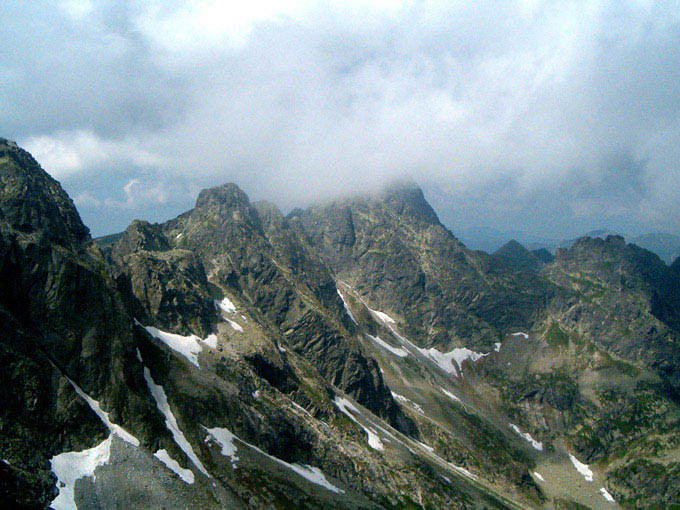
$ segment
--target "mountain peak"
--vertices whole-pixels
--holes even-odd
[[[530,253],[521,243],[514,239],[512,239],[506,243],[500,248],[496,252],[497,254],[502,253]]]
[[[547,258],[544,253],[539,253],[533,252],[527,249],[520,243],[513,238],[492,254],[493,259],[501,260],[506,263],[511,267],[515,269],[535,269],[550,260],[549,252]]]
[[[385,202],[396,211],[400,215],[407,215],[422,219],[429,223],[440,224],[439,218],[434,210],[426,199],[422,190],[415,182],[408,180],[400,180],[389,183],[383,190],[382,195]]]
[[[89,230],[83,223],[72,201],[58,182],[46,173],[33,157],[14,142],[0,138],[0,218],[12,229],[26,233],[36,234],[49,241],[63,244],[79,243],[89,239]]]
[[[152,251],[166,251],[172,248],[167,239],[163,234],[160,225],[147,222],[143,220],[134,220],[130,226],[126,229],[118,243],[126,245],[126,251],[137,251],[141,250]]]
[[[227,207],[249,206],[250,202],[248,197],[245,192],[234,183],[226,183],[219,186],[202,190],[199,194],[196,203],[196,208],[203,208],[212,206]]]

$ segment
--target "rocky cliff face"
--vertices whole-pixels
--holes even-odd
[[[410,184],[398,184],[377,195],[344,200],[292,214],[299,218],[313,245],[319,250],[340,279],[349,283],[375,308],[390,311],[399,321],[401,326],[422,345],[446,348],[466,345],[489,349],[508,328],[525,326],[532,323],[537,310],[550,292],[547,283],[533,273],[522,279],[506,267],[496,267],[484,253],[469,250],[442,225],[419,189]]]
[[[3,318],[3,335],[0,341],[0,355],[3,359],[0,445],[5,462],[5,484],[19,502],[46,503],[57,493],[48,459],[62,451],[91,446],[106,430],[74,391],[76,385],[111,411],[111,419],[129,428],[138,418],[153,409],[150,399],[144,392],[141,367],[135,364],[135,333],[122,301],[104,270],[104,262],[70,200],[58,184],[46,174],[26,152],[3,140],[0,144],[0,286],[0,314]],[[158,423],[150,418],[147,427],[139,430],[139,436],[144,439]]]
[[[558,250],[554,261],[543,268],[541,272],[562,290],[546,307],[528,340],[512,344],[513,354],[487,368],[486,378],[500,388],[504,407],[518,416],[539,436],[564,441],[583,459],[600,464],[607,477],[609,490],[617,501],[631,507],[666,506],[678,499],[673,449],[678,439],[676,428],[678,422],[677,371],[680,364],[676,325],[678,287],[670,269],[655,255],[634,245],[627,245],[621,237],[612,236],[605,238],[582,238],[570,248]]]
[[[631,244],[627,245],[622,237],[610,236],[605,239],[595,238],[585,238],[578,241],[568,250],[558,250],[554,263],[546,269],[552,280],[577,293],[578,303],[565,312],[565,317],[584,334],[612,353],[632,361],[642,361],[659,372],[662,377],[677,391],[680,386],[680,338],[678,334],[680,311],[680,287],[671,270],[653,253]]]

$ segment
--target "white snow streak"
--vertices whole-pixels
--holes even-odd
[[[307,465],[295,464],[291,464],[268,454],[257,447],[242,440],[225,428],[206,429],[210,435],[205,441],[212,439],[221,445],[222,449],[222,454],[232,459],[233,465],[239,459],[234,455],[237,450],[233,440],[237,440],[277,463],[293,471],[302,477],[313,483],[324,487],[330,491],[337,493],[344,493],[344,491],[330,483],[319,468]]]
[[[533,437],[528,433],[523,433],[515,424],[509,423],[509,427],[532,445],[535,450],[541,451],[543,450],[543,446],[542,442],[539,442],[533,439]]]
[[[336,395],[334,401],[339,410],[364,429],[368,436],[368,443],[371,448],[381,451],[384,450],[384,446],[377,433],[374,429],[367,427],[360,423],[357,419],[350,411],[360,414],[359,410],[346,398]]]
[[[330,491],[337,493],[344,493],[344,491],[333,485],[328,481],[322,471],[318,468],[307,465],[295,464],[289,464],[276,458],[277,460],[311,482],[324,487]]]
[[[370,311],[380,318],[383,322],[388,323],[395,324],[395,320],[392,318],[387,314],[383,312],[374,310],[369,308]]]
[[[576,457],[569,453],[569,457],[576,470],[589,482],[593,482],[593,472],[590,470],[588,465],[581,463]]]
[[[418,412],[424,415],[425,414],[421,406],[418,404],[405,397],[394,392],[391,392],[392,396],[397,400],[406,404],[408,404],[412,407]]]
[[[464,468],[456,465],[450,462],[448,464],[455,470],[460,473],[476,481],[478,481],[479,480],[477,476],[471,473],[471,472]]]
[[[461,402],[461,401],[457,396],[443,388],[440,388],[443,393],[447,396],[453,400],[457,402]]]
[[[613,497],[606,489],[607,488],[602,487],[600,490],[600,492],[606,500],[610,502],[615,503],[615,501]]]
[[[366,335],[376,343],[385,349],[400,357],[405,357],[408,355],[408,351],[402,348],[397,348],[392,346],[383,340],[378,336],[374,336],[367,334]]]
[[[533,473],[536,478],[540,481],[545,482],[545,480],[542,475],[535,471]]]
[[[528,337],[530,336],[526,333],[522,332],[516,332],[511,334],[513,335],[511,336],[516,336],[514,337],[520,336],[525,338],[526,339],[530,338]]]
[[[180,448],[201,472],[210,478],[209,474],[196,455],[191,445],[182,432],[179,427],[175,417],[171,410],[163,387],[154,383],[148,368],[144,366],[144,376],[150,391],[156,402],[159,410],[164,416],[166,420],[166,425],[171,432],[175,441]]]
[[[194,474],[191,470],[187,469],[181,467],[178,462],[170,457],[168,452],[164,449],[160,449],[153,455],[166,465],[169,469],[177,474],[185,483],[190,484],[194,484]]]
[[[217,342],[218,338],[215,334],[211,334],[202,341],[207,345],[207,346],[213,349],[217,349]]]
[[[337,290],[336,288],[338,294],[340,297],[343,303],[346,312],[350,318],[354,323],[358,325],[358,323],[355,318],[351,311],[345,298],[338,288]]]
[[[498,342],[493,345],[495,345],[494,350],[496,352],[500,352],[500,351],[502,344],[503,343]]]
[[[426,444],[419,441],[416,441],[414,440],[417,444],[423,448],[431,454],[434,454],[434,448]]]
[[[78,395],[86,401],[89,406],[111,432],[117,435],[127,442],[132,444],[138,447],[140,443],[138,439],[118,425],[111,422],[108,416],[108,413],[102,410],[98,401],[95,400],[90,397],[73,381],[70,378],[66,377]]]
[[[232,328],[233,329],[236,331],[243,332],[243,328],[239,324],[234,321],[230,320],[231,319],[226,318],[226,320]]]

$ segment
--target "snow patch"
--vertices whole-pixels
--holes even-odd
[[[194,484],[194,474],[191,470],[187,469],[181,467],[177,461],[171,458],[168,452],[164,449],[160,449],[153,455],[157,458],[164,464],[172,471],[178,475],[185,483],[190,484]]]
[[[343,303],[346,312],[350,318],[354,323],[358,325],[358,323],[352,313],[345,298],[338,288],[337,290],[336,288],[338,294],[340,297]]]
[[[237,323],[227,318],[226,320],[229,324],[234,330],[239,332],[243,332],[243,328]]]
[[[610,502],[615,503],[615,499],[613,497],[606,489],[607,488],[602,487],[600,490],[600,492],[606,500]]]
[[[542,475],[537,472],[534,471],[533,474],[539,481],[544,482],[545,482],[545,480]]]
[[[479,481],[478,477],[466,469],[449,462],[448,464],[456,471],[476,481]]]
[[[510,335],[517,337],[518,336],[524,337],[522,338],[528,339],[529,337],[530,336],[526,333],[522,332],[515,332]]]
[[[380,311],[373,310],[369,308],[369,310],[377,316],[384,322],[388,323],[395,324],[395,320],[385,313]]]
[[[427,451],[432,454],[434,453],[434,448],[426,444],[419,441],[415,441],[416,443]]]
[[[179,240],[183,235],[183,233],[179,233],[176,237],[175,235],[175,240]]]
[[[95,400],[90,397],[73,381],[70,378],[66,377],[78,395],[86,401],[88,405],[95,413],[109,430],[120,437],[127,442],[137,447],[141,444],[138,439],[118,425],[111,422],[109,418],[108,413],[102,410],[98,401]]]
[[[384,451],[384,446],[380,438],[375,430],[369,427],[362,426],[366,432],[368,436],[367,442],[370,447],[376,450],[380,451]]]
[[[576,457],[569,453],[569,457],[572,463],[578,472],[584,477],[586,481],[591,482],[593,481],[593,472],[589,468],[589,466],[580,462]]]
[[[333,485],[328,481],[322,471],[318,468],[307,465],[291,464],[286,463],[277,459],[282,463],[309,481],[313,483],[324,487],[330,491],[336,493],[344,493],[344,491]]]
[[[207,345],[207,346],[213,349],[217,349],[217,342],[218,338],[215,334],[211,334],[202,341]]]
[[[239,457],[235,455],[237,451],[237,447],[234,443],[235,435],[225,428],[213,428],[209,429],[204,427],[209,435],[206,437],[205,442],[214,441],[221,447],[221,454],[231,459],[232,465],[234,467],[239,459]]]
[[[498,342],[493,345],[495,345],[494,350],[496,352],[500,352],[500,351],[502,344],[501,342]]]
[[[252,394],[253,398],[258,399],[259,399],[260,395],[260,391],[259,390],[255,390]]]
[[[97,467],[104,465],[109,462],[112,434],[96,447],[79,452],[65,452],[57,455],[51,459],[51,469],[58,479],[57,486],[59,492],[57,496],[51,503],[51,507],[55,510],[68,510],[77,509],[74,491],[76,481],[87,476],[95,477],[95,471]]]
[[[509,423],[509,427],[532,445],[535,450],[541,451],[543,450],[543,446],[542,442],[539,442],[533,439],[533,437],[528,433],[523,433],[515,424]]]
[[[227,313],[234,313],[236,312],[236,308],[232,301],[226,296],[220,301],[215,300],[215,304],[218,308]]]
[[[457,402],[461,402],[461,401],[457,396],[443,388],[440,388],[443,393],[447,396],[453,400]]]
[[[412,407],[418,412],[424,415],[425,414],[421,406],[418,404],[405,397],[394,392],[391,392],[392,396],[397,400],[406,404],[408,404]]]
[[[198,355],[202,349],[199,336],[194,335],[184,336],[162,331],[152,326],[144,327],[149,334],[166,344],[168,347],[186,357],[190,362],[199,368]]]
[[[144,366],[144,377],[147,383],[149,390],[157,404],[157,407],[164,416],[166,421],[166,425],[171,432],[175,441],[180,448],[201,472],[208,477],[211,477],[196,455],[191,445],[182,432],[179,427],[175,417],[171,410],[163,387],[154,383],[149,369]]]
[[[283,353],[287,352],[287,349],[280,345],[278,345],[278,348],[281,353]]]
[[[216,441],[222,448],[222,454],[232,459],[233,465],[239,459],[234,455],[238,448],[234,444],[234,440],[237,440],[277,463],[293,471],[302,477],[315,484],[322,486],[332,492],[345,494],[343,490],[335,486],[328,481],[322,471],[318,468],[307,465],[291,464],[268,454],[257,447],[242,440],[236,436],[227,429],[221,428],[206,429],[209,434],[206,442],[211,439]]]
[[[350,411],[352,411],[359,414],[359,410],[346,398],[336,395],[334,401],[335,405],[339,408],[339,410],[364,429],[368,436],[368,443],[370,447],[376,450],[383,451],[385,447],[374,429],[367,427],[360,423]]]
[[[367,334],[366,335],[376,343],[385,349],[400,357],[405,357],[408,355],[408,351],[402,348],[397,348],[392,346],[383,340],[378,336],[374,336]]]
[[[433,361],[443,370],[449,374],[456,375],[456,368],[462,376],[462,365],[464,361],[469,360],[475,362],[489,354],[476,352],[464,347],[465,348],[456,348],[447,353],[443,353],[434,348],[427,349],[417,348],[421,353]],[[455,360],[457,367],[453,363]]]

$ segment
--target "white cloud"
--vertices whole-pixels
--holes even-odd
[[[79,130],[70,132],[62,132],[52,135],[45,135],[30,137],[20,142],[41,164],[47,172],[56,178],[63,178],[85,171],[90,171],[98,167],[113,166],[122,161],[134,165],[144,167],[162,165],[161,158],[141,148],[136,140],[103,140],[90,131]]]
[[[151,206],[166,203],[169,199],[169,192],[161,185],[153,185],[143,184],[137,179],[132,179],[123,186],[124,200],[118,200],[111,198],[107,198],[104,202],[105,207],[117,209],[135,209],[141,206]]]
[[[637,217],[663,228],[680,230],[680,166],[680,86],[676,71],[680,66],[680,9],[677,3],[618,1],[581,2],[520,0],[502,3],[409,1],[287,2],[165,2],[144,0],[136,2],[73,2],[69,19],[80,16],[83,23],[53,23],[64,11],[51,12],[46,5],[22,5],[1,16],[0,46],[7,49],[0,57],[0,121],[56,178],[73,179],[106,169],[117,176],[108,203],[131,210],[172,200],[167,184],[154,184],[150,174],[134,175],[134,168],[150,168],[163,180],[204,185],[234,180],[257,198],[270,198],[287,207],[347,191],[373,189],[390,177],[407,175],[448,195],[440,202],[461,207],[456,214],[496,223],[495,211],[502,211],[502,220],[525,223],[519,228],[555,228],[554,222],[597,221],[603,214],[630,223]],[[616,161],[643,162],[632,170]],[[140,181],[125,192],[122,187],[134,178]],[[482,197],[488,212],[478,215]],[[540,215],[529,208],[544,205]]]
[[[82,208],[95,209],[101,207],[102,201],[94,197],[88,192],[82,192],[75,196],[73,200],[75,204],[78,208]]]

